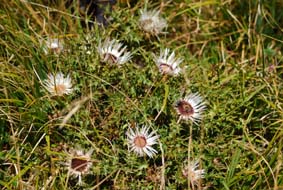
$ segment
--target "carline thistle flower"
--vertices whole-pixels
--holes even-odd
[[[191,184],[194,185],[196,185],[198,180],[202,178],[204,178],[205,172],[205,170],[203,169],[197,169],[199,166],[199,162],[197,161],[193,161],[190,163],[187,162],[189,161],[185,161],[182,171],[183,176],[189,179]]]
[[[128,131],[126,132],[128,145],[130,149],[130,151],[134,151],[138,156],[142,156],[146,155],[150,157],[153,157],[157,152],[153,147],[152,149],[152,145],[157,144],[157,138],[158,140],[159,136],[155,134],[155,130],[150,133],[149,132],[149,127],[145,126],[144,126],[141,128],[140,129],[137,125],[135,130],[129,127]]]
[[[57,54],[61,53],[62,51],[63,53],[64,48],[63,41],[58,39],[59,38],[49,38],[45,41],[44,40],[43,48],[43,52],[44,50],[45,54],[48,54],[50,52]]]
[[[102,43],[102,42],[99,43],[98,48],[98,52],[103,62],[107,62],[111,64],[114,64],[121,65],[127,62],[131,59],[131,53],[126,51],[126,46],[123,47],[123,44],[114,39],[110,41],[111,40],[107,39]]]
[[[139,24],[141,28],[141,29],[150,34],[153,35],[157,36],[158,34],[162,33],[163,29],[167,27],[167,23],[165,19],[159,16],[160,12],[161,11],[156,10],[152,10],[148,11],[146,10],[142,10],[140,11],[141,15],[139,19]]]
[[[91,157],[93,150],[94,149],[91,149],[86,153],[85,154],[83,150],[76,150],[72,149],[68,155],[68,161],[66,164],[68,167],[68,174],[72,176],[78,178],[78,184],[81,185],[82,185],[82,175],[84,175],[90,172],[90,169],[92,165]]]
[[[60,72],[55,75],[51,74],[48,74],[48,79],[45,80],[43,85],[51,95],[56,96],[62,96],[65,94],[69,94],[73,91],[72,86],[71,79],[69,75],[65,78],[63,74],[63,73]]]
[[[159,57],[153,54],[155,62],[159,69],[159,70],[162,74],[175,75],[175,76],[179,74],[181,70],[179,67],[179,65],[183,60],[183,59],[175,57],[175,52],[173,51],[170,55],[170,51],[167,47],[164,51],[161,51]]]
[[[186,120],[190,120],[194,123],[197,124],[201,121],[202,117],[202,113],[206,108],[205,102],[204,102],[202,97],[197,93],[193,93],[186,96],[186,97],[180,100],[179,99],[175,105],[175,108],[180,117],[180,119]]]

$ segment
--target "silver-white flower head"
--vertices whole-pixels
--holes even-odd
[[[130,151],[134,151],[138,156],[142,156],[146,155],[150,157],[153,157],[157,152],[152,146],[157,143],[159,136],[155,134],[155,130],[150,133],[149,132],[149,127],[145,126],[144,126],[141,128],[140,129],[137,125],[134,131],[132,128],[129,128],[127,132],[126,131],[128,146],[129,144],[129,149]]]
[[[154,59],[157,66],[158,66],[159,70],[162,74],[175,75],[175,76],[179,74],[181,70],[179,66],[179,65],[183,60],[183,59],[175,57],[175,53],[173,50],[171,54],[170,55],[170,51],[167,47],[164,51],[161,51],[159,57],[155,55],[154,54]]]
[[[74,177],[78,178],[78,184],[81,185],[82,183],[82,175],[84,175],[90,172],[90,169],[92,165],[91,157],[93,150],[94,149],[91,149],[87,152],[86,153],[82,150],[78,150],[72,149],[68,155],[68,161],[66,164],[68,167],[68,174]]]
[[[202,117],[202,113],[206,108],[205,102],[204,102],[202,97],[197,93],[193,93],[188,95],[187,95],[184,99],[178,100],[175,106],[175,108],[177,112],[180,116],[180,119],[189,120],[190,120],[194,123],[197,124],[201,121]]]
[[[202,178],[204,178],[205,172],[205,170],[203,169],[198,169],[199,165],[199,162],[197,161],[193,161],[189,163],[187,162],[189,161],[185,161],[182,171],[184,177],[189,178],[189,179],[191,183],[191,184],[195,185],[198,180]]]
[[[57,54],[61,53],[64,49],[63,41],[58,39],[59,38],[48,38],[45,42],[44,40],[43,49],[46,55],[47,54],[50,52]]]
[[[112,64],[116,64],[120,65],[125,63],[129,61],[131,58],[131,53],[126,51],[126,46],[123,47],[123,44],[114,39],[110,41],[111,40],[107,39],[102,43],[101,41],[98,46],[98,51],[103,62],[107,62]]]
[[[56,96],[62,96],[65,94],[69,94],[73,91],[72,86],[71,79],[69,75],[65,78],[63,74],[63,73],[60,72],[55,75],[51,74],[48,74],[48,80],[47,78],[44,82],[44,86],[51,95]]]
[[[167,23],[165,19],[159,16],[160,12],[161,11],[155,10],[146,11],[145,9],[140,11],[141,15],[139,19],[139,24],[141,28],[141,29],[150,34],[155,35],[162,33],[163,29],[167,27]]]

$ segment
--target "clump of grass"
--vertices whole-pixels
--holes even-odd
[[[210,1],[126,2],[120,1],[106,14],[111,16],[108,27],[103,28],[92,21],[93,27],[89,28],[82,23],[88,19],[81,16],[78,11],[71,8],[67,9],[63,3],[54,4],[43,1],[29,2],[24,0],[16,1],[4,1],[0,6],[0,64],[1,85],[0,102],[0,148],[0,185],[2,189],[239,189],[283,189],[282,149],[283,143],[282,122],[283,118],[282,103],[282,39],[282,15],[278,10],[283,7],[281,2],[273,0],[269,2],[257,1]],[[139,24],[140,13],[145,10],[160,10],[159,16],[167,25],[158,33],[145,32]],[[131,54],[123,64],[115,64],[120,55],[114,52],[99,51],[99,44],[108,39],[113,39],[122,44]],[[64,45],[58,49],[46,51],[48,39],[56,39]],[[175,59],[171,59],[162,54],[166,48],[173,50]],[[189,114],[197,109],[201,115],[191,117],[179,117],[183,114]],[[137,126],[148,126],[148,132],[143,129],[139,131]],[[68,79],[55,79],[58,73]],[[63,93],[67,84],[68,93]],[[179,64],[165,64],[171,61]],[[192,94],[202,98],[192,98]],[[152,153],[144,153],[145,148]]]

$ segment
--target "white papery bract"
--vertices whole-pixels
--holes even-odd
[[[63,73],[60,72],[55,75],[51,74],[48,75],[48,80],[47,78],[44,82],[44,86],[51,95],[56,96],[62,96],[65,94],[69,94],[73,91],[72,87],[72,83],[71,79],[69,75],[66,76],[68,77],[64,77]]]
[[[121,65],[127,62],[131,59],[131,53],[126,51],[126,46],[114,39],[110,41],[111,40],[107,39],[102,43],[102,42],[99,43],[98,48],[98,52],[100,56],[102,61],[107,63]]]
[[[161,33],[162,33],[163,29],[167,27],[167,23],[165,19],[159,16],[160,12],[161,11],[155,10],[146,11],[148,10],[142,10],[141,13],[139,20],[139,25],[143,31],[144,31],[152,35],[158,36],[157,35]]]
[[[194,123],[197,124],[201,121],[203,112],[206,108],[205,102],[204,102],[202,97],[197,93],[193,93],[186,96],[186,97],[180,100],[178,100],[175,106],[175,108],[181,119],[186,120],[190,120]]]
[[[131,128],[129,128],[126,134],[127,136],[127,140],[129,147],[130,151],[134,151],[138,156],[142,156],[146,155],[150,157],[153,157],[157,152],[152,146],[157,143],[157,139],[160,137],[154,133],[156,132],[152,131],[153,132],[149,133],[149,127],[145,126],[144,126],[141,128],[140,129],[137,125],[136,128],[134,130]]]
[[[161,51],[159,56],[153,55],[154,57],[155,62],[159,69],[159,70],[162,74],[175,75],[175,76],[179,74],[181,70],[179,67],[179,65],[183,60],[183,59],[175,57],[175,52],[173,51],[170,55],[170,51],[167,47],[164,51]]]

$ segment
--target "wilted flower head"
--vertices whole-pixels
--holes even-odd
[[[127,139],[130,150],[130,151],[134,151],[137,155],[141,156],[148,155],[149,157],[153,157],[157,152],[153,147],[152,149],[152,145],[156,144],[159,137],[158,134],[157,136],[153,130],[150,134],[149,131],[149,127],[145,126],[144,126],[141,128],[140,129],[137,125],[135,130],[134,130],[131,128],[129,128],[126,134],[127,135]]]
[[[102,43],[100,42],[98,46],[98,51],[103,62],[107,62],[111,64],[116,64],[120,65],[125,63],[129,61],[131,58],[131,53],[126,51],[126,46],[123,47],[123,45],[124,44],[120,43],[114,39],[110,41],[111,40],[107,39]]]
[[[72,149],[68,155],[68,162],[65,164],[68,166],[68,170],[70,175],[76,177],[78,177],[78,184],[82,184],[82,175],[86,174],[90,172],[90,168],[92,165],[91,157],[93,150],[93,149],[90,150],[86,153],[85,154],[83,150],[76,150]]]
[[[142,10],[141,13],[141,15],[139,19],[139,24],[141,28],[141,29],[148,33],[153,35],[157,35],[161,33],[163,29],[167,27],[167,23],[166,20],[159,15],[160,11],[156,10],[146,11],[148,10]]]
[[[50,93],[54,96],[62,96],[65,94],[70,94],[72,91],[73,90],[72,87],[71,79],[69,75],[68,74],[66,78],[65,79],[63,73],[60,72],[55,75],[55,76],[52,74],[48,74],[48,80],[47,78],[44,82],[44,86],[49,92]]]
[[[45,42],[44,40],[43,49],[46,54],[48,54],[50,52],[57,54],[61,53],[64,50],[63,41],[58,39],[59,38],[48,38]]]
[[[175,55],[174,51],[170,54],[169,52],[171,51],[167,48],[163,51],[161,51],[159,57],[155,55],[154,54],[154,59],[157,66],[158,66],[159,70],[162,74],[174,75],[178,75],[180,73],[181,69],[179,68],[179,64],[184,60],[180,58],[176,58]]]
[[[198,161],[194,161],[190,163],[187,162],[189,161],[185,161],[182,171],[183,176],[187,178],[189,178],[189,179],[191,183],[191,184],[195,185],[198,180],[202,178],[204,178],[205,172],[205,170],[203,169],[196,169],[199,167],[199,163]]]
[[[194,93],[187,95],[184,99],[178,100],[175,106],[175,108],[177,112],[180,116],[180,119],[189,120],[191,120],[193,123],[198,124],[202,117],[202,113],[206,108],[205,102],[204,102],[202,97],[197,93]]]

